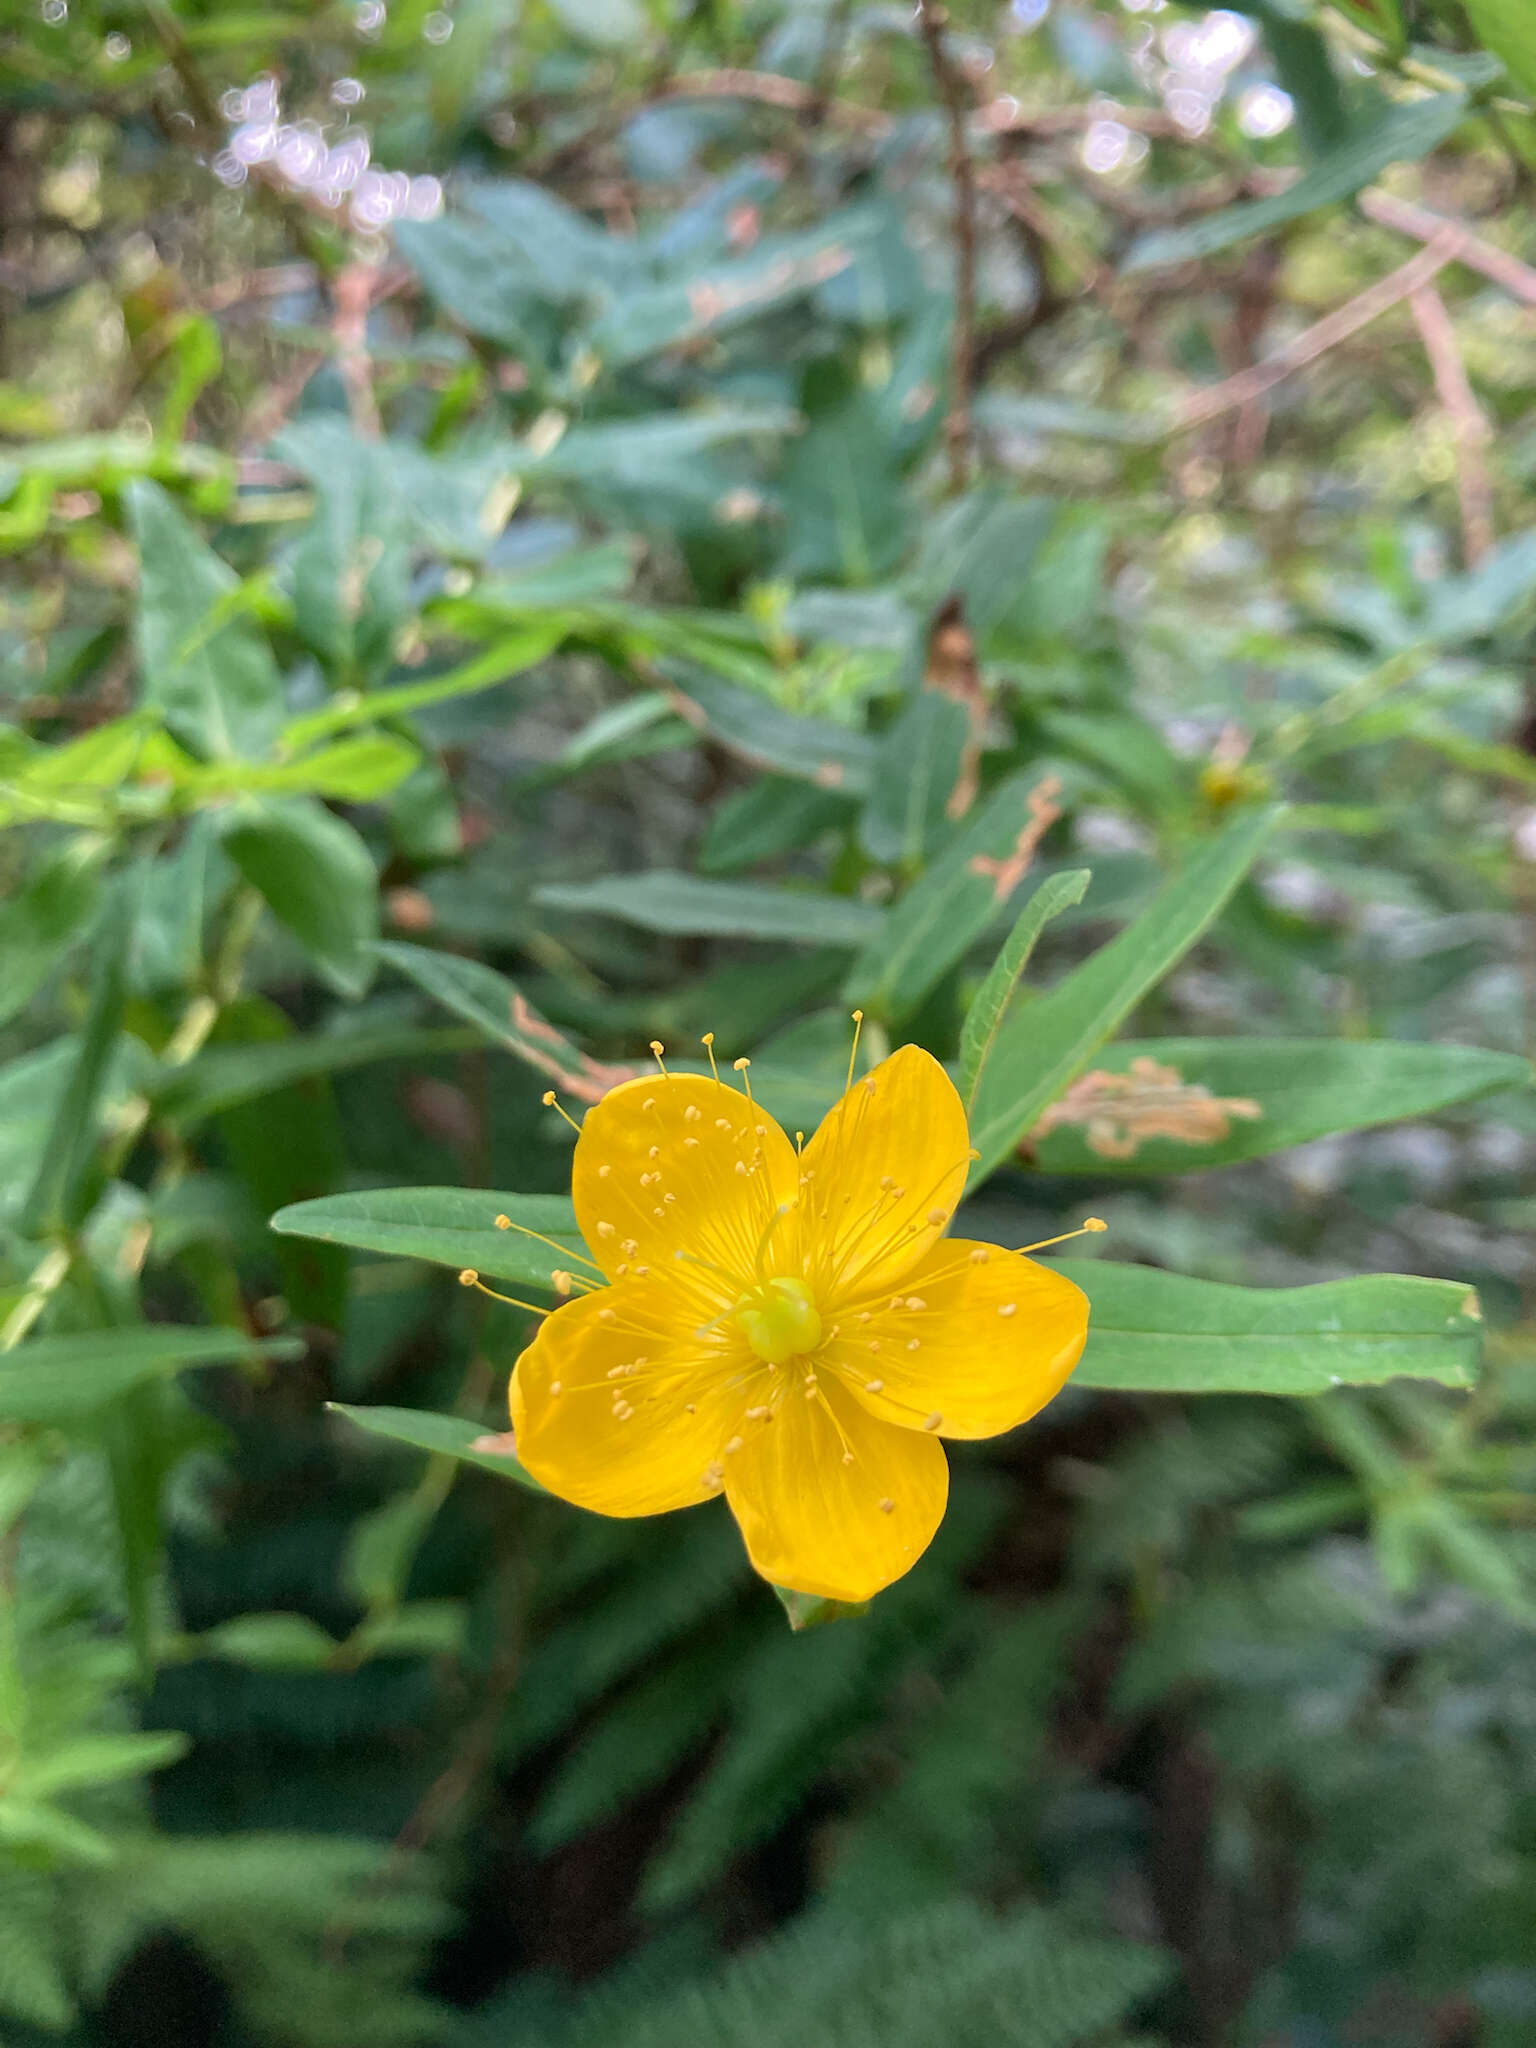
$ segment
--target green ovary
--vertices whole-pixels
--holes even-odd
[[[742,1298],[734,1317],[754,1353],[766,1363],[777,1366],[792,1358],[815,1350],[822,1340],[822,1321],[809,1287],[804,1281],[788,1277],[773,1278],[751,1295]]]

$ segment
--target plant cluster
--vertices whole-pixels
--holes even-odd
[[[43,0],[0,34],[0,2034],[9,2048],[688,2048],[980,2048],[1521,2048],[1536,2027],[1536,1352],[1530,1343],[1536,551],[1530,526],[1536,24],[1520,0],[1028,1],[893,9],[838,0],[380,0],[231,11],[210,0]],[[582,1236],[571,1121],[609,1132],[653,1045],[691,1108],[741,1060],[764,1116],[810,1141],[847,1086],[920,1066],[939,1091],[902,1134],[913,1158],[959,1101],[973,1156],[918,1231],[1010,1248],[1104,1221],[1037,1286],[1089,1309],[1082,1363],[1025,1429],[950,1428],[948,1510],[897,1571],[753,1570],[724,1502],[614,1519],[548,1497],[507,1432],[513,1366],[530,1461],[559,1491],[632,1512],[540,1411],[558,1344],[626,1251]],[[769,1371],[821,1344],[820,1301],[798,1283],[724,1303]]]

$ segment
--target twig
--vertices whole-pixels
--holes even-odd
[[[653,94],[652,98],[734,98],[752,101],[820,120],[833,119],[866,133],[884,133],[892,124],[891,117],[874,108],[824,95],[817,87],[779,74],[734,68],[723,68],[678,74]]]
[[[1173,422],[1173,431],[1182,431],[1252,403],[1295,372],[1368,325],[1428,283],[1459,252],[1463,232],[1451,224],[1414,257],[1305,330],[1276,355],[1190,397]]]
[[[1425,284],[1411,294],[1409,304],[1432,368],[1437,396],[1452,425],[1465,567],[1474,568],[1494,543],[1492,487],[1485,458],[1490,431],[1470,385],[1450,316],[1437,289]]]
[[[383,433],[372,383],[372,363],[367,351],[367,316],[380,278],[376,266],[351,261],[336,274],[333,285],[335,309],[332,326],[337,348],[338,369],[346,394],[353,430],[367,439],[380,439]]]
[[[944,429],[948,452],[951,490],[963,493],[969,480],[971,429],[970,411],[975,335],[976,216],[976,178],[967,140],[968,106],[966,88],[946,46],[947,11],[934,0],[919,0],[919,24],[934,82],[946,110],[949,132],[949,166],[955,194],[956,297],[952,353],[952,390]]]
[[[1359,209],[1372,221],[1427,243],[1450,228],[1460,236],[1454,260],[1485,275],[1523,303],[1536,307],[1536,270],[1475,234],[1466,224],[1446,218],[1420,206],[1393,197],[1376,189],[1358,195]]]
[[[306,262],[292,262],[243,273],[211,287],[201,295],[198,304],[203,312],[212,314],[226,311],[249,300],[297,293],[311,288],[318,279],[314,264]]]

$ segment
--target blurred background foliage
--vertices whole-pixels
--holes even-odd
[[[0,2037],[9,2047],[550,2048],[1009,2043],[1016,2048],[1518,2048],[1536,2038],[1536,1356],[1531,1327],[1533,910],[1536,24],[1523,0],[1262,0],[1216,12],[1160,0],[958,0],[953,9],[785,0],[17,0],[0,36],[0,1700]],[[1006,1095],[972,1228],[1014,1241],[1106,1216],[1101,1362],[1023,1434],[956,1454],[952,1512],[929,1558],[862,1617],[792,1634],[719,1508],[637,1525],[581,1517],[454,1457],[501,1409],[526,1319],[454,1287],[455,1233],[486,1232],[500,1190],[559,1197],[570,1135],[538,1099],[552,1072],[588,1093],[655,1035],[756,1053],[773,1107],[809,1122],[836,1090],[854,1000],[874,1050],[909,1036],[954,1059],[1024,876],[1052,888],[1013,1041],[1066,1050],[1033,1097]],[[1156,1268],[1189,1281],[1346,1291],[1261,1299],[1213,1376]],[[1157,943],[1109,992],[1072,974],[1119,927]],[[462,1189],[425,1214],[377,1190]],[[1173,936],[1168,889],[1206,887]]]

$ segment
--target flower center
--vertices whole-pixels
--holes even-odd
[[[823,1325],[810,1288],[805,1281],[790,1277],[777,1277],[740,1299],[734,1312],[735,1319],[753,1352],[766,1363],[777,1366],[793,1357],[814,1351],[822,1341]]]

